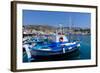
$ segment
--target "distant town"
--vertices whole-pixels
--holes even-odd
[[[43,34],[41,35],[46,34],[47,35],[52,34],[56,34],[56,32],[59,28],[60,27],[56,27],[48,25],[23,25],[23,34],[29,35],[30,34],[34,35],[39,34]],[[63,27],[62,29],[64,34],[70,33],[73,34],[79,34],[86,35],[90,35],[90,28],[86,28],[76,27]]]

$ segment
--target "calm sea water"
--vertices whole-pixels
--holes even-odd
[[[79,58],[75,58],[78,59],[91,59],[91,36],[89,35],[77,35],[77,37],[80,41],[80,46],[81,44],[80,49],[80,51]]]
[[[80,48],[77,55],[77,53],[73,54],[74,57],[65,58],[67,57],[65,56],[62,58],[56,59],[57,60],[81,60],[85,59],[83,60],[87,59],[91,59],[91,36],[89,35],[71,35],[73,39],[78,39],[80,42]],[[51,59],[47,60],[49,59],[43,60],[38,60],[34,59],[33,62],[36,61],[54,61],[55,59]],[[26,57],[24,55],[23,62],[27,62]]]

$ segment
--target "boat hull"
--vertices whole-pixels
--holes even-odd
[[[31,53],[33,58],[40,59],[48,58],[46,59],[53,58],[60,58],[65,56],[68,57],[76,56],[72,54],[78,52],[79,52],[79,47],[75,47],[69,50],[68,49],[64,51],[66,52],[64,54],[63,51],[52,52],[50,51],[42,51],[40,50],[36,51],[38,50],[33,50]]]

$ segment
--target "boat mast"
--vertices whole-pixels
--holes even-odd
[[[71,32],[72,28],[71,27],[72,23],[72,19],[70,15],[69,20],[69,43],[71,40]]]
[[[60,31],[62,35],[63,33],[63,28],[62,24],[59,24],[60,28]]]

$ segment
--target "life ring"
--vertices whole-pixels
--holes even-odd
[[[60,37],[59,40],[61,42],[63,42],[64,38],[63,40],[63,37]]]

